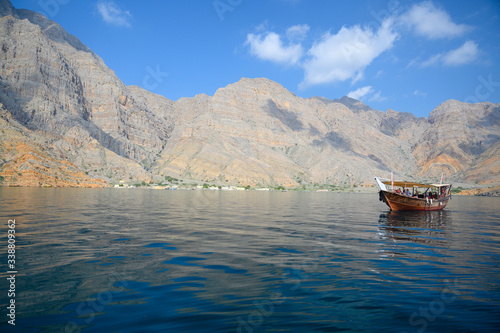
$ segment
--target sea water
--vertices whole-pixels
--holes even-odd
[[[500,324],[500,198],[454,196],[444,211],[391,213],[375,194],[308,192],[169,191],[137,189],[0,188],[1,245],[0,328],[2,332],[352,332],[497,332]],[[15,264],[9,268],[8,246],[15,243]],[[15,242],[8,236],[15,220]],[[13,299],[15,305],[13,326],[10,305]],[[13,296],[11,291],[13,274],[15,278]]]

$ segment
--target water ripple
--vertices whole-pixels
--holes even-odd
[[[95,332],[182,331],[233,332],[276,331],[306,332],[373,331],[406,332],[419,331],[493,331],[500,326],[500,217],[497,198],[454,198],[442,212],[388,212],[373,194],[220,192],[204,191],[132,191],[57,189],[0,189],[0,211],[3,218],[16,218],[16,249],[20,250],[17,265],[16,303],[23,307],[16,321],[16,332],[70,331]],[[0,325],[2,332],[15,331],[11,326]],[[4,294],[0,307],[5,308],[7,301]]]

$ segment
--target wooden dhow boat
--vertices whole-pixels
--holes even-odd
[[[407,181],[398,181],[391,179],[387,179],[374,177],[380,189],[379,194],[379,199],[387,204],[392,211],[400,211],[409,210],[428,211],[443,210],[451,198],[451,184],[426,184]]]

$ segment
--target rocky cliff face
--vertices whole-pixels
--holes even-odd
[[[417,158],[421,175],[437,176],[443,170],[448,174],[452,174],[461,179],[471,182],[476,182],[484,184],[494,184],[498,182],[500,138],[500,105],[488,103],[467,104],[454,100],[449,100],[438,106],[429,116],[429,126],[423,133],[420,139],[415,146],[413,153]]]
[[[408,144],[380,132],[371,122],[371,116],[361,117],[341,103],[316,99],[305,99],[295,96],[280,85],[267,79],[244,79],[218,90],[213,97],[203,96],[177,102],[178,115],[188,115],[188,119],[177,118],[175,129],[160,158],[154,165],[154,171],[172,173],[180,177],[192,177],[198,179],[227,181],[231,183],[296,185],[300,181],[316,183],[351,184],[371,178],[373,174],[386,173],[394,167],[410,173],[412,167],[396,163],[405,159],[404,149],[411,149]],[[380,117],[384,114],[380,112],[373,116]],[[361,130],[366,135],[357,135]],[[195,114],[190,110],[198,110]]]
[[[140,181],[152,179],[147,170],[151,165],[155,155],[161,151],[169,135],[170,125],[142,102],[134,99],[133,94],[98,57],[75,37],[68,34],[56,23],[36,13],[13,9],[8,1],[2,1],[0,24],[1,38],[0,99],[14,119],[27,128],[47,137],[49,141],[65,158],[82,170],[109,181],[122,178],[133,178]]]
[[[448,101],[437,107],[427,119],[391,110],[381,112],[348,97],[333,100],[317,97],[305,99],[296,96],[277,83],[266,79],[244,79],[220,89],[212,96],[203,95],[172,101],[136,86],[126,87],[100,58],[74,37],[65,32],[58,24],[30,11],[13,9],[9,1],[0,0],[0,94],[2,127],[0,172],[4,184],[76,186],[101,186],[107,182],[125,181],[129,182],[160,181],[166,176],[227,184],[256,185],[298,185],[305,182],[323,184],[350,185],[372,181],[374,175],[387,176],[392,170],[399,177],[430,178],[437,179],[443,172],[452,179],[491,185],[500,183],[499,139],[500,105],[488,103],[467,104],[456,101]]]
[[[41,136],[18,123],[5,109],[0,103],[0,174],[2,183],[13,185],[28,186],[52,186],[75,187],[106,187],[107,183],[104,180],[90,176],[58,153],[56,148],[48,143],[45,137]]]

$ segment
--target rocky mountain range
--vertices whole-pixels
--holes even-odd
[[[500,185],[500,104],[485,103],[469,104],[453,100],[447,100],[431,112],[429,118],[418,118],[411,114],[392,110],[377,111],[359,101],[347,97],[331,100],[322,97],[302,98],[295,95],[276,82],[263,78],[244,78],[219,90],[212,96],[202,95],[173,101],[135,86],[125,86],[102,59],[56,23],[35,12],[15,9],[8,0],[0,0],[0,181],[5,185],[40,186],[44,185],[98,187],[118,182],[160,182],[168,176],[192,181],[234,185],[295,186],[306,183],[350,186],[373,182],[374,175],[388,176],[392,170],[397,177],[436,181],[444,172],[446,179],[488,186]]]

